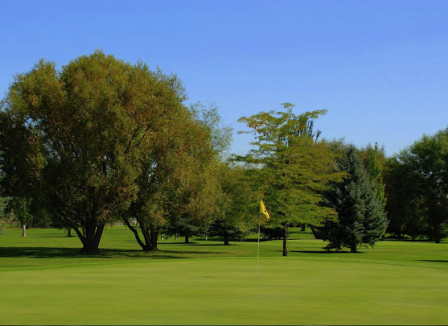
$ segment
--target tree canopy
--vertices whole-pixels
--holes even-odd
[[[160,71],[152,72],[143,62],[132,65],[96,50],[92,55],[78,57],[58,71],[54,62],[42,60],[28,73],[17,75],[4,102],[0,117],[2,161],[6,175],[4,184],[12,195],[31,197],[37,192],[44,193],[48,201],[76,232],[83,244],[83,252],[90,253],[98,252],[98,247],[105,224],[117,218],[119,213],[128,209],[139,193],[139,185],[136,181],[145,168],[144,164],[155,164],[144,160],[145,156],[156,153],[162,142],[180,152],[185,149],[175,142],[169,132],[173,119],[184,124],[192,124],[187,108],[182,104],[185,94],[176,77],[163,75]]]
[[[398,233],[405,233],[411,235],[413,239],[420,235],[426,235],[437,243],[447,234],[448,209],[448,128],[430,136],[426,135],[388,161],[387,182],[387,188],[388,200],[387,207],[391,214],[393,230]]]
[[[288,227],[292,224],[303,223],[318,226],[326,219],[336,218],[336,212],[331,208],[322,205],[322,192],[329,188],[329,182],[340,180],[345,173],[336,171],[335,166],[335,155],[324,142],[318,140],[320,132],[313,129],[315,119],[327,112],[325,110],[306,112],[300,115],[296,115],[292,112],[293,104],[283,103],[284,111],[261,112],[250,117],[242,117],[239,121],[247,124],[254,131],[247,131],[255,135],[256,141],[251,144],[258,147],[244,157],[239,157],[239,160],[258,166],[253,170],[254,180],[264,192],[263,200],[271,215],[270,226],[281,226],[284,230],[283,245],[283,255],[287,256],[287,249]]]

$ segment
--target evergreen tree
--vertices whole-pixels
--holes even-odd
[[[376,142],[374,146],[370,144],[364,148],[360,152],[360,156],[362,160],[366,170],[369,176],[369,180],[376,185],[375,189],[377,197],[382,201],[384,208],[386,204],[385,185],[383,179],[384,170],[386,157],[385,158],[385,154],[384,147],[380,148]]]
[[[370,181],[370,177],[367,173],[363,164],[360,158],[353,147],[350,147],[343,158],[339,161],[339,168],[349,173],[341,182],[334,183],[334,189],[326,192],[325,195],[326,203],[331,207],[335,209],[338,214],[338,221],[332,221],[329,220],[324,222],[324,226],[317,229],[317,234],[319,238],[329,242],[325,249],[332,249],[341,250],[342,247],[349,247],[351,252],[356,252],[359,245],[369,245],[373,247],[383,235],[388,224],[384,210],[383,200],[377,196],[377,184]]]

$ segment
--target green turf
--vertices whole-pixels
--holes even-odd
[[[313,240],[309,233],[294,233],[289,244],[290,253],[288,257],[281,257],[281,241],[260,242],[259,271],[256,277],[256,241],[233,242],[230,246],[223,246],[220,241],[196,239],[189,246],[172,238],[160,242],[160,251],[156,253],[145,253],[141,251],[129,231],[119,226],[106,229],[100,246],[102,254],[94,257],[78,255],[80,244],[78,239],[65,237],[64,231],[31,229],[25,239],[20,238],[21,230],[8,230],[0,238],[0,324],[309,324],[446,324],[448,317],[448,247],[446,243],[382,241],[374,249],[361,248],[361,253],[351,254],[347,252],[327,253],[322,250],[324,242]]]

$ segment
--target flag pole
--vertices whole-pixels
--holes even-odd
[[[256,275],[258,278],[258,265],[259,251],[260,237],[260,233],[261,217],[261,211],[259,211],[259,222],[258,237],[257,254],[257,264]]]

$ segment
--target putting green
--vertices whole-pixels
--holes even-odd
[[[397,265],[367,261],[347,261],[302,259],[298,256],[284,257],[260,257],[258,278],[256,274],[256,258],[240,257],[160,260],[143,258],[126,261],[99,259],[80,264],[76,262],[30,268],[0,271],[0,324],[250,324],[445,324],[448,319],[448,278],[445,268],[437,268],[438,264],[421,266]]]

